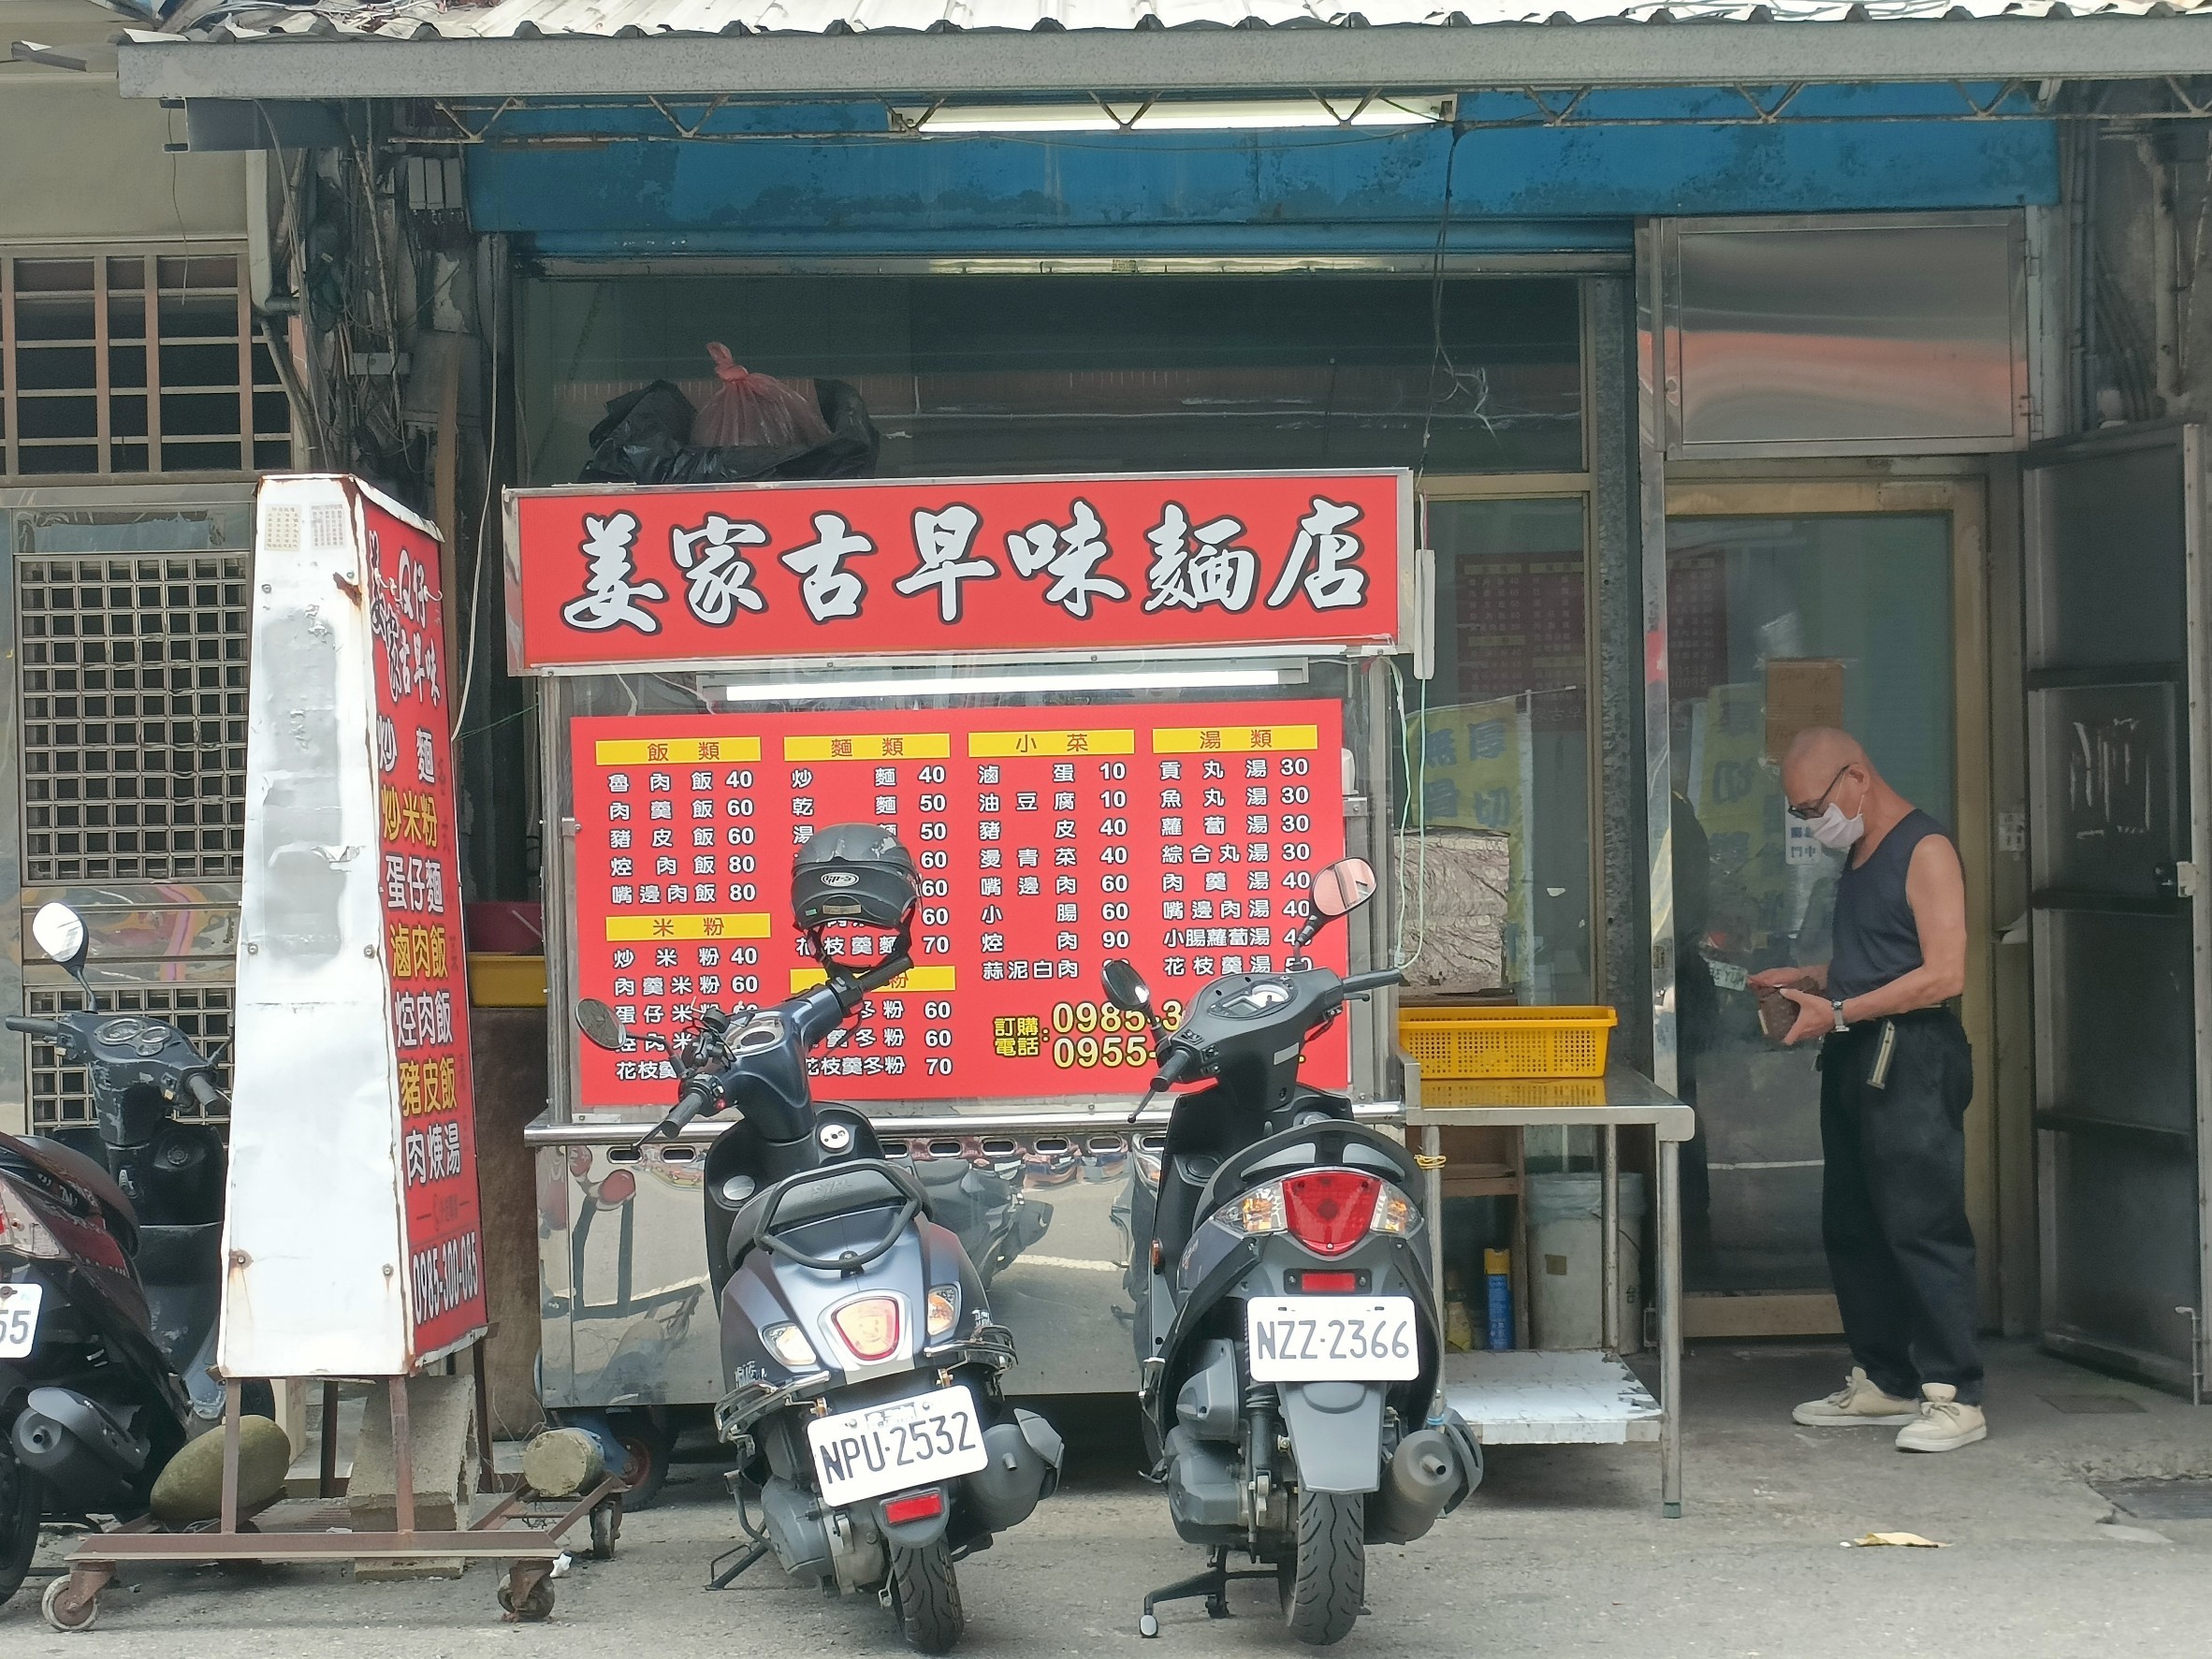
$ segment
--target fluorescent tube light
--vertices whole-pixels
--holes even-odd
[[[1040,673],[982,677],[923,676],[840,680],[803,679],[785,682],[732,684],[723,688],[724,700],[734,703],[795,702],[880,699],[924,696],[990,696],[1021,693],[1175,689],[1221,689],[1279,686],[1288,682],[1284,669],[1175,669],[1113,671],[1098,673]]]
[[[893,107],[890,111],[893,131],[918,135],[1274,130],[1404,127],[1448,124],[1456,116],[1456,98],[1450,95],[1385,96],[1374,93],[1290,98],[1224,101],[1175,101],[1098,97],[1084,103]]]

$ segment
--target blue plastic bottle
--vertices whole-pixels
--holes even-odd
[[[1514,1326],[1510,1273],[1510,1251],[1485,1248],[1484,1255],[1488,1297],[1486,1345],[1491,1351],[1506,1351],[1514,1348]]]

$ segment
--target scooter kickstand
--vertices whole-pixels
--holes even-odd
[[[1140,1635],[1148,1638],[1158,1637],[1159,1623],[1154,1608],[1161,1602],[1204,1597],[1209,1619],[1232,1618],[1226,1597],[1227,1583],[1235,1579],[1274,1579],[1273,1570],[1230,1571],[1227,1550],[1217,1550],[1208,1569],[1147,1594],[1140,1619]]]
[[[736,1579],[768,1553],[769,1546],[764,1542],[755,1542],[740,1550],[735,1550],[716,1559],[709,1569],[713,1575],[706,1588],[714,1592],[724,1590]],[[738,1558],[725,1569],[721,1564],[733,1555]]]

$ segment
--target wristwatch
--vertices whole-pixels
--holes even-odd
[[[1837,1033],[1846,1032],[1851,1028],[1844,1016],[1844,998],[1833,997],[1830,1001],[1834,1018],[1833,1031]]]

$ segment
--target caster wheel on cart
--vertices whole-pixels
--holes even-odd
[[[70,1633],[88,1631],[94,1627],[98,1618],[97,1593],[84,1598],[80,1606],[65,1600],[71,1584],[71,1578],[65,1576],[51,1580],[42,1594],[40,1608],[42,1618],[56,1632]]]
[[[616,1541],[619,1535],[620,1509],[617,1501],[610,1499],[594,1507],[589,1517],[590,1560],[604,1561],[614,1558]]]
[[[513,1597],[511,1586],[503,1583],[498,1591],[498,1601],[503,1612],[513,1621],[527,1623],[541,1622],[548,1618],[555,1605],[554,1593],[549,1579],[541,1577],[535,1580],[523,1599],[517,1604]]]
[[[1159,1634],[1159,1622],[1155,1614],[1147,1612],[1141,1615],[1139,1629],[1141,1637],[1147,1638],[1156,1638]]]

